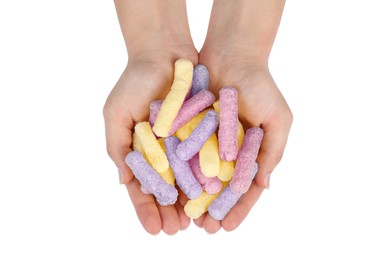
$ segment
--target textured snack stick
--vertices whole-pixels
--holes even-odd
[[[186,123],[192,118],[211,105],[215,102],[215,96],[210,91],[206,90],[202,90],[194,96],[184,102],[171,126],[170,135],[172,135],[181,127]]]
[[[233,174],[234,168],[234,162],[230,162],[221,160],[220,168],[220,172],[218,176],[218,178],[222,181],[227,181],[231,180]],[[242,125],[239,121],[238,126],[238,149],[240,149],[242,144],[245,133]],[[213,103],[214,110],[215,109],[219,114],[220,108],[220,102],[219,100]]]
[[[158,174],[146,161],[139,151],[133,151],[127,155],[125,160],[127,164],[131,169],[135,177],[141,182],[142,187],[146,188],[148,192],[152,193],[156,198],[158,203],[163,206],[167,205],[171,205],[175,203],[178,196],[178,192],[175,187],[166,183]]]
[[[190,88],[193,74],[193,66],[192,62],[186,59],[180,59],[175,62],[174,80],[170,91],[163,102],[153,127],[153,130],[156,135],[162,137],[166,137],[169,135],[172,124],[178,113],[181,107]]]
[[[245,133],[244,129],[239,120],[238,122],[238,149],[240,149],[242,144],[242,143]],[[219,113],[220,111],[220,102],[219,100],[215,102],[214,101],[213,106],[214,110]]]
[[[208,209],[208,213],[213,219],[218,220],[223,220],[232,207],[234,206],[242,195],[242,193],[238,192],[233,192],[230,188],[230,186],[227,186],[219,196],[209,205]]]
[[[199,124],[193,131],[188,138],[183,141],[178,145],[176,153],[178,157],[182,160],[188,160],[192,158],[196,153],[198,153],[205,143],[216,130],[218,126],[218,114],[213,110],[209,110],[206,114],[202,120]]]
[[[209,74],[207,69],[206,66],[202,65],[203,64],[199,64],[195,66],[193,73],[192,85],[191,92],[191,96],[195,96],[198,93],[203,90],[208,89],[209,85]]]
[[[218,100],[214,102],[213,105],[214,110],[219,113],[220,111],[220,101]]]
[[[136,150],[140,152],[145,158],[147,161],[146,155],[141,142],[137,134],[134,131],[133,135],[133,139],[132,142],[133,150]]]
[[[162,178],[169,184],[170,184],[174,186],[175,184],[175,179],[174,174],[171,167],[168,167],[167,171],[166,171],[163,173],[159,173]],[[160,138],[157,140],[164,152],[165,154],[166,152],[166,150],[163,138]]]
[[[245,135],[241,149],[240,149],[232,179],[230,183],[230,187],[232,191],[237,192],[244,193],[248,190],[252,180],[251,178],[252,174],[252,166],[255,162],[258,155],[259,150],[263,136],[263,130],[257,126],[252,128],[248,129]]]
[[[205,110],[193,118],[180,128],[178,130],[175,134],[178,138],[182,141],[189,137],[192,132],[197,126],[201,121],[205,115],[209,110]]]
[[[209,205],[220,195],[222,191],[228,184],[229,183],[225,182],[223,184],[222,182],[222,187],[221,191],[215,194],[208,194],[207,192],[203,191],[199,197],[195,199],[191,200],[188,200],[184,208],[184,210],[186,214],[189,218],[196,219],[200,217],[203,213],[207,212]]]
[[[133,138],[132,142],[133,150],[139,151],[141,154],[150,165],[150,163],[147,159],[145,152],[143,148],[140,140],[135,132],[133,134]],[[151,192],[146,188],[141,185],[141,191],[145,194],[151,194]],[[161,177],[161,174],[160,175]]]
[[[220,171],[218,175],[218,178],[222,181],[230,181],[233,175],[234,169],[234,162],[230,162],[224,161],[221,160],[220,165]]]
[[[220,103],[219,102],[220,110],[220,122],[218,134],[219,148],[219,153],[222,160],[227,161],[232,161],[236,160],[238,152],[238,105],[237,92],[234,88],[230,87],[224,87],[219,91]]]
[[[151,163],[148,160],[144,150],[142,146],[142,144],[139,138],[135,132],[133,135],[133,150],[136,150],[140,152],[144,157],[149,164]],[[169,167],[168,166],[168,170],[162,173],[158,173],[163,179],[165,181],[169,184],[170,184],[174,186],[175,184],[175,180],[172,169]],[[157,140],[161,147],[164,152],[165,152],[165,146],[162,138],[161,138]],[[141,186],[142,191],[145,193],[147,193],[147,189]]]
[[[241,123],[239,121],[238,130],[238,149],[240,149],[242,145],[245,134],[245,132],[243,127]]]
[[[149,116],[149,122],[152,127],[153,127],[157,117],[162,105],[163,101],[164,100],[155,100],[151,102],[149,107],[150,111]]]
[[[153,168],[159,173],[163,173],[167,171],[169,167],[169,164],[166,156],[153,133],[149,122],[140,122],[135,127],[135,132],[139,139],[145,152],[147,158]]]
[[[237,202],[239,198],[244,194],[240,192],[236,192],[231,189],[230,185],[228,185],[218,197],[212,202],[208,208],[208,213],[209,211],[210,216],[216,220],[223,220],[230,210]],[[258,165],[259,164],[255,163],[251,165],[251,173],[250,177],[251,181],[252,181],[256,174],[258,170]]]
[[[215,100],[215,96],[210,92],[206,90],[203,90],[188,100],[185,101],[180,109],[178,114],[172,124],[171,129],[169,135],[173,135],[180,128],[194,117],[204,110],[206,108],[210,106]],[[150,112],[149,121],[152,126],[154,125],[156,119],[161,107],[163,100],[154,100],[150,105]]]
[[[179,186],[182,191],[186,194],[189,199],[194,199],[200,195],[202,191],[202,188],[193,175],[190,167],[188,162],[184,161],[177,157],[176,152],[177,147],[181,141],[177,137],[173,136],[169,136],[171,137],[164,138],[164,141],[169,162],[170,165],[174,173],[177,185]]]
[[[206,177],[213,177],[218,176],[220,169],[220,160],[218,150],[218,142],[216,134],[213,134],[206,142],[203,146],[199,152],[199,157],[201,169],[203,173]]]
[[[189,164],[191,168],[192,172],[194,176],[207,194],[215,194],[219,192],[222,188],[222,183],[217,177],[209,178],[205,177],[201,170],[199,160],[199,154],[195,154],[189,161]]]

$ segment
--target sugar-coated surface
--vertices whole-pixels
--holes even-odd
[[[240,149],[242,144],[242,143],[245,133],[244,129],[240,121],[238,121],[238,149]],[[220,113],[220,102],[218,99],[217,101],[213,103],[213,107],[216,112],[219,113]]]
[[[150,126],[154,126],[155,121],[157,118],[159,111],[160,113],[161,106],[163,102],[163,100],[155,100],[150,103],[150,107],[149,122],[152,125]]]
[[[237,202],[239,199],[244,193],[240,192],[233,191],[230,186],[229,184],[216,199],[212,202],[208,208],[208,213],[209,211],[210,216],[216,220],[223,220],[228,213],[231,209]],[[250,174],[250,181],[252,181],[256,174],[258,170],[258,165],[255,161],[255,163],[251,164],[250,169],[251,169]]]
[[[175,132],[192,118],[211,105],[215,102],[215,96],[210,91],[206,90],[202,90],[194,96],[184,102],[177,115],[173,123],[170,131],[170,135],[174,134]]]
[[[190,88],[193,74],[193,65],[191,61],[184,59],[180,59],[175,62],[174,80],[170,91],[167,95],[162,105],[153,127],[153,130],[156,135],[162,137],[166,137],[169,135],[172,124],[178,113],[181,107]]]
[[[200,196],[193,200],[189,200],[186,204],[184,208],[184,210],[187,216],[193,219],[196,219],[200,217],[203,213],[207,212],[207,210],[210,204],[221,194],[222,190],[221,188],[221,191],[215,194],[209,194],[204,191],[202,192]],[[227,186],[227,182],[226,182],[224,183],[223,184],[223,188]]]
[[[196,153],[198,153],[205,143],[216,130],[218,126],[218,114],[213,110],[209,110],[205,116],[199,124],[193,131],[190,136],[178,145],[176,153],[179,158],[183,160],[188,160],[192,158]]]
[[[133,151],[127,155],[125,160],[127,164],[133,172],[135,177],[139,180],[143,188],[144,188],[155,196],[158,203],[163,206],[167,205],[171,205],[175,203],[178,196],[178,192],[175,187],[171,185],[166,183],[159,175],[146,161],[139,151]]]
[[[218,151],[218,142],[216,134],[214,133],[206,142],[203,146],[199,152],[199,157],[201,169],[203,173],[206,177],[214,177],[219,175],[220,169],[220,159]]]
[[[171,167],[168,167],[167,171],[163,173],[159,173],[160,175],[168,184],[175,185],[175,178],[172,170]],[[158,141],[165,154],[166,153],[166,149],[165,147],[164,140],[163,138],[159,138]]]
[[[203,64],[199,64],[194,68],[193,75],[192,85],[191,92],[191,96],[193,96],[205,89],[208,89],[209,85],[209,74],[207,69],[206,66],[202,65]]]
[[[252,180],[252,166],[255,162],[257,158],[262,139],[264,134],[262,129],[258,127],[254,127],[247,130],[244,138],[243,143],[238,155],[235,168],[232,179],[230,185],[232,191],[244,193],[248,190]]]
[[[209,110],[206,110],[202,112],[194,117],[184,125],[177,131],[175,135],[182,141],[189,137],[192,132],[201,121],[207,112]]]
[[[236,160],[238,152],[238,123],[239,125],[238,116],[238,105],[237,92],[234,88],[230,87],[224,87],[219,91],[220,103],[219,102],[220,110],[220,122],[218,134],[219,148],[219,153],[222,160],[227,161],[232,161]]]
[[[164,139],[166,150],[167,156],[171,167],[175,176],[177,185],[179,186],[182,191],[186,194],[189,199],[194,199],[200,195],[202,191],[202,189],[200,185],[194,176],[189,165],[188,161],[184,161],[177,157],[176,152],[177,147],[181,141],[177,137],[171,136]]]
[[[200,184],[205,191],[209,194],[214,194],[218,193],[221,189],[222,187],[222,182],[216,177],[209,178],[204,176],[204,175],[201,170],[199,160],[199,154],[196,154],[188,161],[194,176]]]
[[[168,170],[169,166],[168,160],[165,154],[153,133],[149,122],[139,122],[135,127],[135,132],[139,139],[147,158],[151,165],[157,172],[162,173],[166,172]]]
[[[147,159],[145,152],[143,148],[140,140],[135,132],[133,134],[133,138],[132,142],[133,150],[139,151],[149,164],[150,164]],[[146,188],[141,185],[141,191],[145,194],[151,194],[151,192]],[[162,175],[160,174],[159,174],[160,176]]]
[[[221,159],[220,166],[220,171],[218,175],[218,178],[222,181],[230,181],[233,175],[234,169],[234,162],[230,162],[222,161]]]
[[[234,206],[242,195],[243,194],[239,192],[235,192],[230,189],[230,186],[227,186],[219,196],[212,202],[208,208],[208,212],[213,219],[218,220],[223,220],[232,207]]]

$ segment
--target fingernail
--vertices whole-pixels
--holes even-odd
[[[123,184],[123,174],[121,170],[119,169],[118,169],[119,183],[122,184]]]
[[[270,174],[266,174],[264,178],[264,181],[265,189],[269,189],[270,187]]]

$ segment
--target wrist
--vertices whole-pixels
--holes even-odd
[[[268,60],[280,21],[285,0],[259,0],[255,1],[237,0],[215,0],[213,6],[208,31],[205,42],[201,52],[204,54],[211,52],[221,55],[229,55],[232,51],[234,56],[241,55],[253,57],[258,60],[264,65],[268,63]]]
[[[129,56],[129,60],[135,59],[148,53],[152,55],[158,53],[197,53],[192,40],[189,28],[186,10],[186,4],[185,0],[158,1],[154,0],[115,0],[116,9]]]

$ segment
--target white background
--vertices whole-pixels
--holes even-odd
[[[310,1],[297,0],[287,1],[282,21],[270,60],[271,72],[292,109],[295,119],[283,160],[273,174],[270,191],[265,192],[243,224],[235,231],[210,235],[193,224],[184,232],[171,236],[161,233],[155,237],[147,234],[139,223],[125,188],[119,185],[116,169],[106,154],[102,108],[106,98],[126,64],[126,51],[112,1],[73,0],[65,1],[0,1],[0,259],[139,259],[142,253],[146,259],[223,259],[242,259],[246,256],[257,259],[390,259],[390,165],[389,89],[390,85],[390,18],[387,0],[359,1],[346,0]],[[197,48],[201,48],[206,32],[212,1],[188,0],[188,10],[192,34]]]

